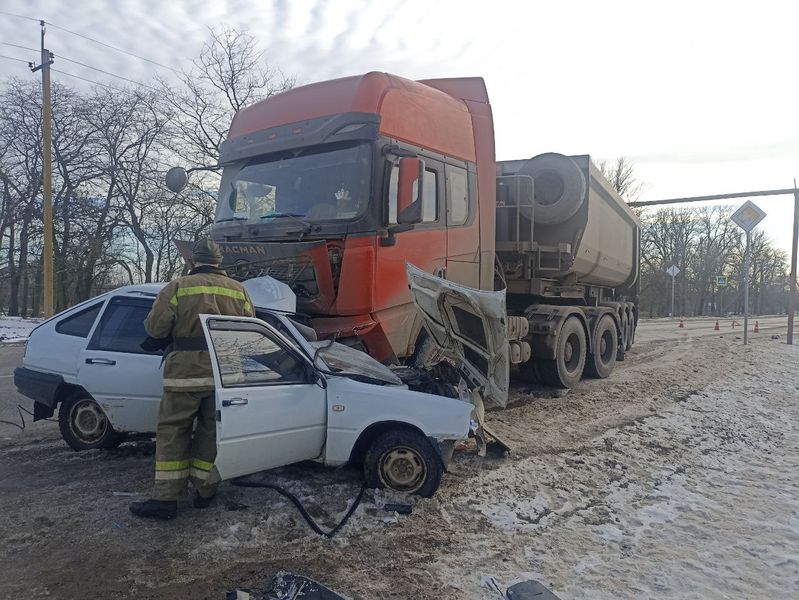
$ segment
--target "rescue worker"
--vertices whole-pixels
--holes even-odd
[[[155,481],[153,497],[145,501],[132,503],[129,510],[136,516],[164,519],[174,518],[177,514],[178,498],[185,492],[190,479],[195,491],[194,508],[207,508],[215,496],[220,478],[214,466],[216,454],[216,433],[214,383],[209,353],[199,318],[200,313],[240,316],[254,316],[252,303],[242,284],[226,276],[221,268],[222,256],[219,246],[213,240],[203,239],[195,243],[192,253],[192,268],[189,274],[172,281],[162,289],[144,323],[148,338],[141,346],[147,350],[164,349],[166,355],[163,376],[164,391],[160,405],[156,436]]]

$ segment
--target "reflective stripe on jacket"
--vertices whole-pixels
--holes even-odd
[[[240,283],[226,276],[223,270],[213,267],[202,266],[195,269],[188,275],[174,280],[162,289],[144,323],[147,334],[154,338],[204,338],[199,314],[213,314],[237,316],[254,316],[254,310],[248,294]],[[214,389],[213,375],[208,351],[202,350],[172,351],[167,357],[164,366],[164,389],[174,391],[201,391]]]

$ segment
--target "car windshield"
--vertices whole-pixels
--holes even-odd
[[[354,219],[365,211],[368,204],[370,181],[371,146],[367,143],[320,146],[278,153],[226,167],[220,186],[216,222],[240,220],[252,223],[267,223],[273,220],[292,219],[307,222]]]

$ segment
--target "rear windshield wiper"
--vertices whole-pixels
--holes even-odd
[[[233,221],[247,220],[247,217],[235,216],[231,217],[222,219],[218,219],[217,218],[216,223],[228,222]]]

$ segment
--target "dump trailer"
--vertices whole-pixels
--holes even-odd
[[[493,121],[485,85],[481,77],[414,81],[384,73],[374,72],[295,88],[246,107],[235,115],[218,161],[223,169],[212,236],[221,244],[228,272],[241,279],[267,274],[288,284],[297,295],[297,309],[320,336],[358,347],[385,363],[419,364],[430,334],[408,288],[407,263],[440,280],[487,292],[506,289],[506,353],[514,375],[566,388],[575,385],[584,374],[605,378],[633,342],[637,313],[639,222],[587,156],[539,155],[530,159],[496,162]],[[474,344],[480,344],[479,320],[463,314],[462,330],[472,329]]]

